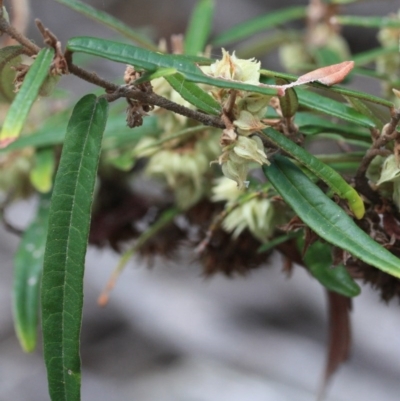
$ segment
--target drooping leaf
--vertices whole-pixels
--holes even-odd
[[[4,122],[0,135],[0,148],[6,146],[15,140],[19,135],[22,130],[26,119],[33,104],[37,97],[43,83],[48,75],[50,65],[53,59],[54,51],[48,48],[40,51],[25,77],[22,85],[19,91],[9,109]]]
[[[184,46],[184,53],[190,55],[198,55],[199,53],[203,52],[208,40],[210,34],[214,9],[214,0],[199,0],[193,12],[185,35]]]
[[[268,128],[262,131],[266,136],[272,142],[277,146],[282,149],[303,165],[315,175],[329,186],[337,195],[346,200],[354,214],[358,219],[362,218],[365,212],[364,204],[362,200],[355,189],[348,184],[337,172],[327,165],[323,163],[304,149],[300,147],[280,133],[272,128]]]
[[[334,267],[332,266],[333,260],[331,252],[331,248],[328,244],[317,241],[308,247],[303,259],[305,264],[308,268],[311,274],[324,286],[328,289],[344,296],[349,297],[353,297],[359,295],[361,291],[360,287],[357,284],[352,278],[344,266],[340,265]]]
[[[184,77],[180,74],[176,74],[171,76],[166,77],[166,79],[171,86],[186,100],[193,105],[204,112],[214,115],[219,115],[221,112],[221,105],[209,94],[194,83],[186,81]]]
[[[99,10],[89,5],[77,0],[56,0],[57,2],[62,4],[102,24],[103,24],[145,48],[156,51],[158,50],[157,46],[144,36],[138,32],[134,30],[120,20],[105,12]]]
[[[328,302],[329,326],[329,337],[328,342],[327,357],[324,375],[318,394],[317,400],[321,401],[324,399],[326,387],[330,379],[340,365],[348,359],[350,353],[351,341],[351,328],[350,321],[351,299],[331,291],[327,291]]]
[[[31,352],[36,348],[38,326],[40,289],[40,282],[42,274],[44,252],[47,233],[47,228],[50,199],[50,194],[40,195],[40,201],[37,214],[34,220],[25,231],[14,257],[13,307],[14,323],[15,329],[22,348],[26,352]]]
[[[376,242],[356,225],[350,217],[335,203],[324,194],[321,189],[312,182],[298,167],[282,156],[276,155],[271,166],[263,166],[263,171],[271,183],[286,202],[295,212],[305,224],[309,226],[315,233],[328,242],[348,252],[368,264],[396,277],[400,278],[400,260],[387,250]]]
[[[270,12],[268,14],[254,18],[243,23],[239,24],[217,36],[212,42],[214,46],[223,46],[250,37],[259,32],[265,30],[279,26],[287,22],[306,17],[306,7],[302,6],[296,6],[292,7],[288,7],[278,10]]]
[[[10,46],[4,47],[0,49],[0,100],[3,101],[10,102],[15,98],[14,86],[13,81],[15,76],[15,72],[12,68],[19,64],[21,60],[20,56],[22,53],[23,47],[18,45],[19,46]]]
[[[81,380],[79,346],[79,341],[83,301],[83,278],[85,258],[89,229],[91,207],[103,133],[106,124],[108,105],[106,100],[92,95],[86,95],[76,104],[69,122],[60,162],[55,181],[49,216],[48,236],[46,244],[41,292],[44,356],[46,364],[51,401],[76,401],[80,399],[80,384]]]

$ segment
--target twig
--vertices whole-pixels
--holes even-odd
[[[34,55],[38,53],[40,51],[40,47],[35,44],[9,24],[5,18],[1,15],[0,16],[0,31],[6,33],[15,40],[26,48],[26,52],[30,55]]]
[[[68,66],[69,72],[97,86],[99,86],[105,89],[107,93],[104,97],[110,102],[114,101],[122,97],[133,99],[145,104],[154,105],[195,120],[207,126],[211,126],[224,129],[225,125],[219,117],[208,115],[199,111],[193,110],[178,104],[167,99],[152,92],[144,92],[131,85],[125,85],[119,86],[100,77],[97,74],[89,72],[80,67],[79,67],[72,63],[72,55],[70,52],[66,52],[65,56]]]

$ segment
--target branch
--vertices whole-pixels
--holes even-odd
[[[9,24],[7,20],[3,17],[1,8],[0,21],[0,31],[6,33],[15,40],[26,48],[26,53],[32,56],[36,54],[40,51],[40,47],[35,44]]]
[[[64,55],[68,65],[69,72],[88,82],[105,89],[107,93],[104,97],[110,102],[111,102],[123,97],[135,100],[141,103],[160,107],[173,112],[187,117],[197,121],[205,125],[223,129],[225,125],[221,118],[216,116],[211,116],[199,111],[193,110],[178,104],[167,99],[152,92],[144,92],[132,85],[123,85],[119,86],[100,77],[99,76],[73,64],[72,59],[72,53],[67,51]]]

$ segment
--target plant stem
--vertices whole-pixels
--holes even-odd
[[[0,31],[6,33],[11,37],[26,48],[26,52],[30,55],[34,55],[38,53],[40,51],[40,47],[35,44],[9,24],[7,20],[2,16],[4,15],[0,15]]]

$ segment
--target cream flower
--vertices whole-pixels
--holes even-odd
[[[239,81],[246,83],[258,85],[260,76],[260,69],[261,63],[255,60],[256,59],[243,60],[236,57],[235,52],[231,55],[224,49],[222,49],[222,59],[215,62],[208,67],[202,67],[203,72],[214,77]]]
[[[232,123],[239,129],[237,130],[239,134],[247,136],[253,133],[261,130],[268,127],[262,123],[259,118],[248,111],[247,110],[240,111],[239,118]]]

